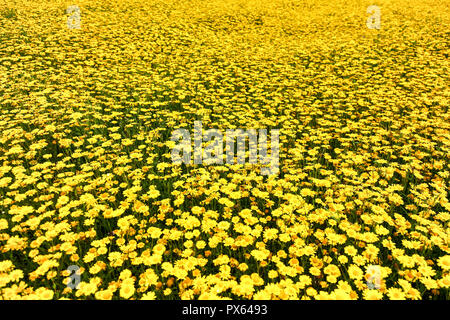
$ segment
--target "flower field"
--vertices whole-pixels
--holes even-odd
[[[450,197],[449,26],[449,1],[365,0],[147,0],[108,1],[100,0],[1,0],[0,9],[0,299],[412,299],[450,300]],[[260,175],[260,164],[174,164],[171,158],[171,133],[183,127],[192,132],[195,121],[202,121],[203,129],[280,129],[279,174]],[[381,29],[371,29],[366,26],[368,5],[381,7]],[[70,28],[66,9],[73,4],[79,6],[81,28]],[[370,283],[379,271],[379,286]],[[76,288],[68,285],[79,279]]]

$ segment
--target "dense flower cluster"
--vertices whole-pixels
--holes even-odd
[[[0,299],[435,299],[450,299],[449,161],[450,147],[448,2],[435,0],[409,1],[377,0],[381,8],[381,30],[366,28],[368,1],[288,0],[128,0],[124,1],[80,0],[81,29],[67,28],[67,1],[23,0],[0,4]],[[194,121],[202,121],[204,128],[272,128],[280,130],[280,174],[263,177],[257,164],[179,165],[171,163],[171,132],[179,127],[192,130]],[[76,290],[67,286],[71,265],[79,266],[81,282]],[[367,286],[374,265],[382,271],[380,289]]]

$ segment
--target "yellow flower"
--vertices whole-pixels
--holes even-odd
[[[230,223],[226,221],[222,221],[218,223],[217,227],[221,230],[228,230],[230,226]]]
[[[46,300],[50,300],[53,298],[54,294],[54,293],[52,290],[45,288],[42,287],[36,290],[36,294],[38,295],[39,299]]]
[[[334,290],[334,293],[336,300],[352,300],[350,294],[345,291],[341,289],[338,289]]]
[[[196,247],[199,249],[204,249],[206,246],[206,242],[202,240],[200,240],[196,242]]]
[[[311,267],[309,270],[310,273],[315,276],[319,276],[321,274],[321,270],[319,268],[315,267]]]
[[[348,262],[348,258],[345,256],[342,255],[338,257],[338,261],[342,264],[346,264]]]
[[[107,290],[102,290],[104,291],[97,291],[95,294],[95,298],[99,300],[111,300],[113,295],[111,291]]]
[[[364,300],[381,300],[383,297],[383,293],[376,289],[366,289],[365,291],[364,289],[363,296]]]
[[[324,268],[324,273],[328,275],[335,276],[333,277],[338,277],[342,274],[341,273],[339,269],[336,265],[330,264]]]
[[[248,265],[245,263],[241,263],[240,265],[239,263],[238,269],[243,272],[247,270],[248,269]]]
[[[0,219],[0,230],[7,229],[8,227],[8,223],[6,219]]]
[[[156,296],[154,292],[148,292],[144,294],[141,298],[141,300],[156,300]]]
[[[277,277],[278,277],[278,272],[275,270],[270,270],[268,273],[268,277],[271,279],[273,279]]]
[[[390,300],[404,300],[406,299],[405,294],[403,290],[398,288],[389,288],[387,294]]]
[[[312,287],[308,287],[306,290],[306,294],[313,297],[317,295],[318,294],[316,289],[315,289]]]
[[[147,193],[150,198],[154,199],[160,196],[160,194],[159,190],[155,189],[152,189]]]
[[[123,284],[120,289],[120,297],[124,298],[125,299],[129,299],[135,293],[135,289],[133,285],[128,283],[127,284]]]
[[[260,290],[262,291],[259,291],[253,295],[253,299],[256,300],[270,300],[272,295],[264,290]]]
[[[350,278],[354,279],[359,280],[364,277],[364,273],[358,266],[354,265],[351,265],[348,269],[348,273]]]
[[[156,244],[153,248],[153,250],[156,254],[161,255],[165,252],[166,248],[163,244]]]
[[[450,255],[446,255],[441,257],[437,260],[438,265],[444,270],[446,271],[450,270]]]

